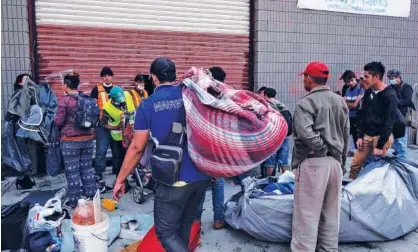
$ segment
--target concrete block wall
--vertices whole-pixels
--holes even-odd
[[[329,84],[333,90],[341,90],[343,83],[338,80],[343,72],[348,69],[352,70],[359,74],[366,63],[373,61],[382,61],[387,70],[397,68],[402,71],[404,80],[411,83],[418,83],[418,0],[412,0],[410,18],[404,18],[377,16],[299,9],[297,7],[297,0],[255,0],[255,64],[254,77],[255,89],[264,86],[275,88],[278,92],[278,97],[293,110],[295,102],[306,93],[303,88],[302,77],[298,75],[310,61],[323,61],[329,65],[332,75]]]
[[[22,73],[30,73],[29,34],[29,27],[27,1],[25,0],[3,0],[1,3],[2,18],[1,27],[1,62],[1,114],[2,126],[7,109],[9,100],[13,92],[13,86],[16,76]]]

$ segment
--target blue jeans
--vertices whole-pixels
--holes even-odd
[[[275,176],[276,174],[276,170],[277,166],[282,167],[288,167],[289,165],[289,137],[286,137],[283,142],[282,145],[278,151],[270,156],[266,161],[262,163],[261,168],[261,174],[263,178],[268,176],[267,175],[267,170],[268,166],[273,168],[273,172],[270,176]]]
[[[123,147],[121,141],[114,141],[111,137],[109,130],[99,126],[99,127],[95,128],[96,140],[96,149],[95,168],[95,172],[97,176],[102,176],[102,175],[106,169],[106,156],[109,146],[111,147],[112,155],[112,171],[114,174],[118,174],[122,165],[123,161],[126,151]]]
[[[106,129],[99,126],[95,128],[96,142],[96,148],[95,167],[95,171],[97,175],[102,175],[106,168],[106,156],[110,143],[110,138],[111,138],[109,130]]]
[[[394,139],[394,141],[392,145],[392,150],[393,148],[395,152],[397,157],[401,159],[408,159],[407,152],[408,149],[407,144],[407,136],[405,133],[405,136],[400,138]]]
[[[280,148],[277,153],[278,165],[281,167],[285,166],[289,166],[289,137],[286,137],[283,142],[282,146]]]
[[[218,178],[215,183],[212,187],[212,198],[214,217],[214,221],[224,221],[224,178]],[[202,200],[200,203],[197,214],[196,218],[197,220],[201,220],[202,215],[203,211],[203,206],[205,199],[205,195],[204,195]]]

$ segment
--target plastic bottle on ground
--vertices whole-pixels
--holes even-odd
[[[77,225],[93,225],[95,224],[94,211],[92,204],[89,204],[86,200],[82,199],[80,199],[72,217],[72,222]]]

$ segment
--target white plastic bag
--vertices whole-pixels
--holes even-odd
[[[49,231],[53,235],[54,231],[60,226],[66,214],[62,211],[61,204],[61,200],[56,198],[52,198],[46,202],[45,207],[37,206],[33,207],[29,212],[28,218],[29,234],[41,231]],[[57,215],[57,220],[50,220],[50,216]],[[56,237],[56,231],[55,234]]]

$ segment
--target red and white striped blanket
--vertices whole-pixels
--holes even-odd
[[[209,71],[201,69],[193,68],[185,73],[183,97],[186,113],[187,133],[189,154],[193,161],[202,172],[215,177],[225,177],[236,176],[256,167],[279,149],[287,134],[287,123],[280,113],[271,108],[263,98],[257,94],[244,90],[237,90],[225,84],[212,79]]]

